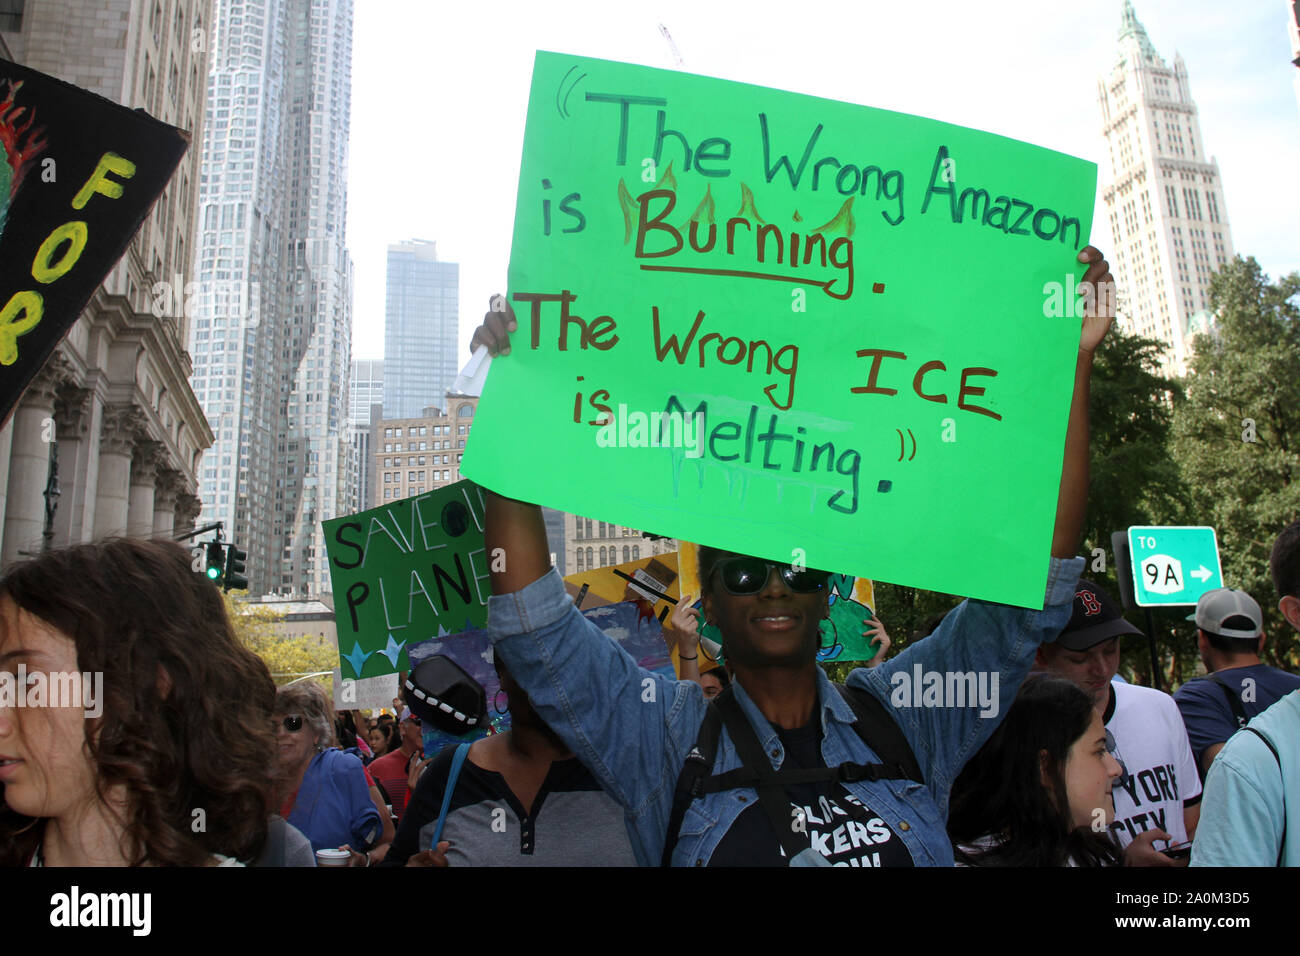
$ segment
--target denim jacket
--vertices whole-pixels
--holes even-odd
[[[698,735],[707,705],[699,684],[668,679],[642,670],[626,652],[578,612],[554,569],[522,590],[490,598],[488,630],[496,650],[541,717],[591,770],[609,794],[623,806],[637,862],[654,866],[661,858],[679,772]],[[996,728],[1032,664],[1038,644],[1053,640],[1068,621],[1083,559],[1052,559],[1042,612],[968,599],[948,614],[936,632],[878,667],[851,671],[847,683],[872,693],[895,714],[924,774],[925,784],[904,780],[863,781],[844,786],[896,833],[917,865],[954,865],[946,826],[949,792],[955,777]],[[684,818],[671,862],[679,866],[704,866],[732,824],[758,798],[752,787],[708,794],[692,802]],[[822,753],[827,766],[880,761],[853,729],[854,713],[818,668],[818,714],[823,729]],[[952,685],[954,673],[983,674],[986,688],[997,674],[997,711],[983,718],[977,701],[962,707],[934,706],[915,683]],[[776,769],[785,756],[777,733],[737,683],[734,693]],[[725,727],[718,744],[713,773],[721,773],[741,765]],[[926,674],[938,672],[936,681],[923,681]]]

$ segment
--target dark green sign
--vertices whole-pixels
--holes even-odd
[[[353,515],[323,522],[333,588],[341,672],[345,678],[361,678],[408,670],[407,647],[419,642],[485,625],[488,599],[491,592],[483,537],[484,500],[481,488],[466,480],[448,486]]]

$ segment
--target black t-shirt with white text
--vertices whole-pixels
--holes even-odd
[[[809,840],[813,847],[836,866],[909,867],[915,864],[898,835],[834,779],[819,782],[789,785],[784,791],[791,803],[790,816],[793,824],[802,815],[802,826],[807,833],[794,832],[798,841]],[[710,857],[709,866],[786,866],[785,853],[764,809],[756,802],[739,815]],[[815,723],[793,730],[776,729],[785,751],[783,768],[807,769],[826,766],[821,750],[821,727]]]

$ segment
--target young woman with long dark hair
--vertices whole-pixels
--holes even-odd
[[[1026,680],[1002,724],[954,782],[949,827],[959,863],[983,866],[1118,866],[1122,855],[1106,827],[1115,818],[1111,789],[1123,770],[1108,748],[1107,732],[1089,695],[1068,680],[1036,673]]]

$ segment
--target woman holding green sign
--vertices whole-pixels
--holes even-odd
[[[499,654],[544,719],[623,807],[636,856],[641,865],[833,865],[872,866],[953,865],[953,852],[945,828],[951,782],[997,726],[1031,665],[1039,643],[1053,640],[1068,620],[1082,559],[1075,558],[1088,492],[1088,396],[1093,354],[1113,320],[1113,282],[1101,252],[1089,246],[1077,258],[1088,266],[1079,290],[1091,297],[1080,339],[1044,609],[1037,611],[969,599],[948,614],[935,633],[875,669],[855,669],[842,688],[832,684],[816,664],[820,622],[828,613],[827,573],[705,547],[699,553],[705,617],[719,628],[733,673],[732,685],[709,704],[698,684],[661,678],[639,668],[633,660],[578,613],[551,564],[540,507],[488,493],[485,534],[488,554],[504,548],[504,567],[494,562],[488,628]],[[508,306],[488,313],[470,345],[506,354],[517,320]],[[940,683],[992,690],[935,706],[928,692],[900,694],[914,678],[938,674]]]

